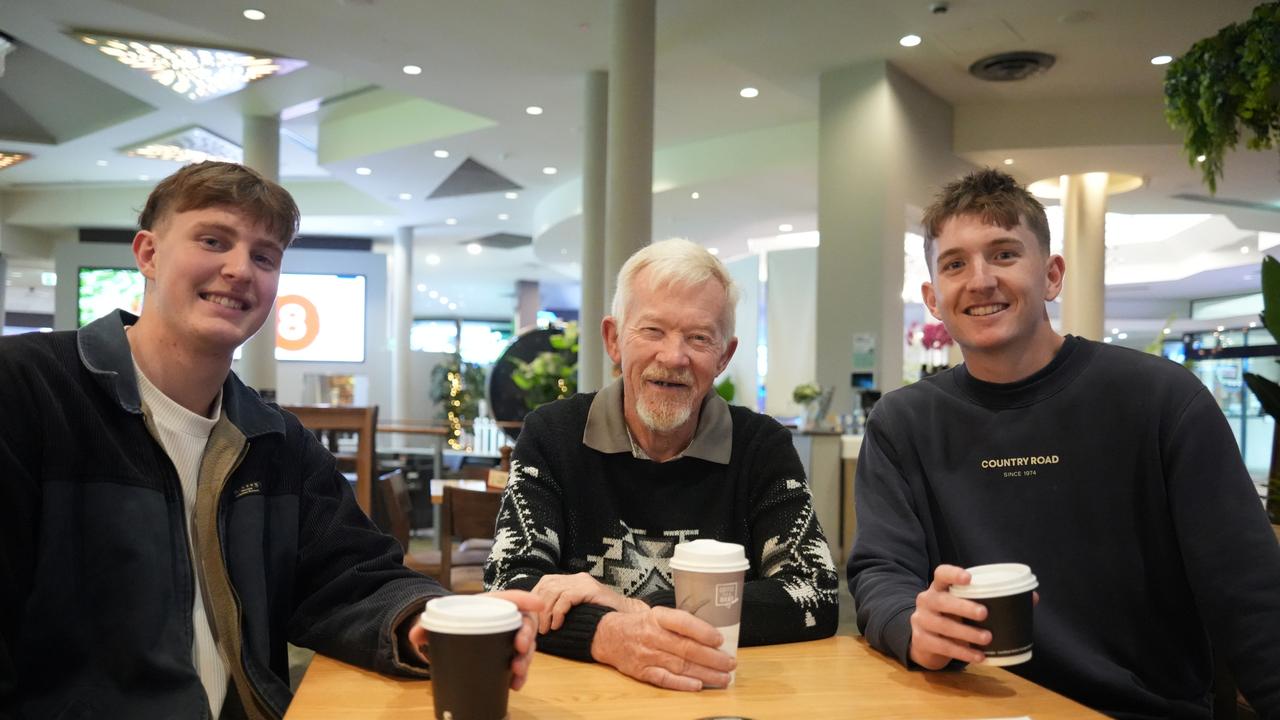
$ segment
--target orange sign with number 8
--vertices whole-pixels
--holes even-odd
[[[320,329],[320,319],[318,311],[311,301],[300,295],[287,295],[279,297],[277,305],[276,344],[278,348],[290,351],[297,351],[308,347],[316,338]]]

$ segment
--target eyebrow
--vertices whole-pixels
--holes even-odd
[[[1024,248],[1025,244],[1021,239],[1011,236],[1005,236],[993,240],[986,245],[984,249],[989,248],[998,248],[1009,247]],[[935,264],[941,265],[947,259],[953,256],[963,255],[964,251],[960,248],[952,248],[936,256]]]
[[[203,232],[219,232],[228,235],[239,236],[239,231],[231,225],[214,221],[205,221],[194,226],[194,231],[198,233]],[[268,246],[282,252],[288,247],[275,237],[267,235],[260,237],[250,236],[249,241],[256,246]]]

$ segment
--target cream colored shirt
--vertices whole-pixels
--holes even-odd
[[[199,470],[209,436],[220,415],[221,393],[214,403],[214,418],[207,418],[191,412],[164,394],[149,381],[135,362],[135,373],[143,402],[149,411],[161,444],[177,471],[181,485],[188,536],[191,540],[192,575],[195,589],[192,608],[193,634],[192,658],[194,666],[204,687],[213,717],[219,716],[228,686],[228,669],[217,648],[210,621],[202,597],[194,540],[193,523]]]

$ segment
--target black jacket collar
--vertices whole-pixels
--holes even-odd
[[[125,333],[125,327],[134,324],[138,317],[119,309],[94,321],[79,330],[77,334],[77,345],[81,362],[103,389],[127,412],[141,415],[141,398],[134,373],[132,355]],[[228,372],[223,388],[223,414],[248,438],[273,433],[284,435],[285,430],[284,422],[278,409],[264,402],[258,394],[243,384],[233,372]]]

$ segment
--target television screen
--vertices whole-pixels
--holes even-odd
[[[124,309],[136,315],[141,312],[144,293],[144,278],[137,269],[96,267],[80,267],[78,276],[77,326],[82,327],[92,321],[117,309]]]
[[[365,357],[365,334],[366,278],[361,275],[311,274],[285,273],[281,276],[277,297],[277,346],[275,355],[278,360],[344,362],[363,362]]]
[[[276,359],[288,361],[363,362],[365,355],[366,278],[361,275],[282,273],[277,292],[277,318]],[[119,307],[136,314],[141,312],[145,281],[137,269],[111,268],[79,268],[78,326],[82,326]],[[239,358],[241,353],[238,348],[234,357]]]

